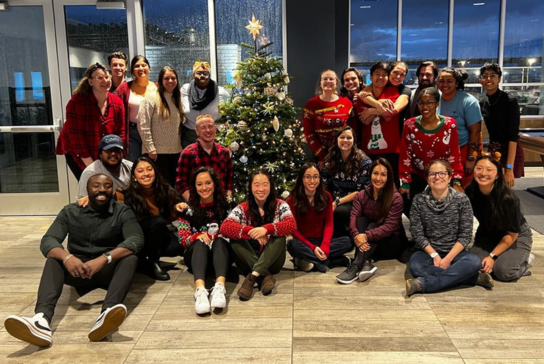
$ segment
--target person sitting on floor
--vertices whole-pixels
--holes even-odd
[[[257,281],[262,279],[261,289],[262,295],[269,295],[275,287],[275,279],[273,275],[278,273],[284,265],[286,257],[286,241],[285,236],[293,233],[296,229],[296,223],[288,204],[284,201],[276,198],[275,184],[269,173],[264,170],[259,170],[251,174],[249,178],[247,199],[232,210],[220,228],[220,234],[229,239],[234,254],[233,259],[238,267],[246,277],[237,293],[242,300],[249,300],[252,296],[254,286]]]
[[[479,223],[475,236],[475,240],[471,252],[477,255],[481,260],[481,272],[492,274],[495,279],[502,281],[513,281],[528,273],[528,269],[534,258],[531,252],[532,244],[532,233],[522,213],[519,198],[507,185],[507,181],[500,163],[489,156],[482,156],[476,162],[474,170],[474,178],[467,188],[466,193],[470,200],[474,214]]]
[[[60,211],[55,220],[41,240],[40,249],[47,259],[41,276],[34,317],[25,317],[11,315],[6,318],[4,325],[8,333],[18,339],[40,347],[48,347],[52,345],[52,334],[50,326],[58,300],[65,284],[75,287],[78,292],[88,292],[97,288],[106,288],[107,292],[102,305],[102,310],[88,336],[91,341],[100,341],[120,326],[126,317],[127,310],[123,303],[131,285],[138,261],[136,254],[142,249],[144,242],[143,234],[133,212],[127,207],[113,200],[113,180],[104,174],[96,174],[88,180],[87,186],[89,205],[83,208],[76,203],[68,204]],[[67,250],[61,244],[68,235]]]
[[[98,154],[98,159],[85,168],[82,174],[79,182],[77,199],[80,205],[85,205],[88,203],[87,188],[88,179],[92,176],[99,173],[104,174],[112,179],[114,186],[114,191],[127,188],[131,179],[131,171],[133,163],[124,158],[123,142],[119,136],[113,134],[109,134],[103,137],[99,145]]]
[[[465,249],[472,239],[473,214],[469,199],[465,194],[455,190],[449,185],[452,177],[453,171],[448,162],[441,160],[434,160],[427,165],[426,171],[428,187],[414,198],[410,214],[410,230],[418,250],[414,252],[410,258],[409,265],[410,272],[414,278],[406,280],[406,295],[410,296],[415,293],[431,293],[462,285],[481,285],[487,288],[492,288],[494,284],[490,274],[483,272],[479,272],[481,265],[480,259],[474,254],[470,253]]]
[[[402,251],[403,243],[406,239],[405,233],[402,223],[403,199],[395,187],[393,179],[393,170],[389,162],[384,158],[379,158],[371,165],[371,185],[358,193],[353,202],[350,219],[350,232],[356,246],[355,258],[350,267],[336,277],[338,283],[349,284],[356,280],[365,281],[372,277],[378,269],[371,263],[371,258],[375,255],[388,259],[392,259],[398,257]]]
[[[303,165],[300,170],[292,191],[287,200],[297,222],[297,228],[287,246],[296,266],[302,270],[308,272],[314,268],[323,273],[327,272],[329,267],[349,265],[350,259],[344,255],[353,249],[350,237],[344,236],[333,238],[333,212],[332,207],[333,203],[331,195],[327,192],[323,183],[316,164],[310,162]]]
[[[220,178],[213,168],[201,167],[192,173],[190,180],[190,192],[189,208],[182,213],[178,220],[179,226],[178,231],[181,244],[186,248],[184,255],[184,262],[190,272],[194,274],[195,290],[195,312],[200,315],[208,313],[214,309],[221,309],[226,307],[226,294],[225,285],[227,272],[230,265],[228,242],[219,235],[219,229],[223,220],[227,217],[228,204],[222,186]],[[205,287],[205,280],[207,271],[211,271],[216,275],[215,283],[210,295]]]

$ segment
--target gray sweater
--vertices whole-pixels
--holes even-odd
[[[469,199],[465,194],[456,191],[450,187],[448,195],[444,200],[438,201],[433,198],[430,187],[427,187],[424,192],[415,196],[410,212],[410,230],[417,247],[422,250],[429,244],[442,256],[448,253],[457,241],[466,247],[470,242],[472,237],[473,223],[473,213]]]

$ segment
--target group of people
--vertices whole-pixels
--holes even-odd
[[[493,288],[493,280],[513,281],[530,272],[532,238],[517,197],[510,189],[521,165],[518,153],[519,110],[516,101],[497,88],[502,70],[495,64],[485,64],[480,78],[486,93],[480,104],[463,90],[464,73],[447,68],[440,72],[433,62],[423,62],[417,70],[419,86],[413,93],[402,83],[409,69],[405,63],[378,63],[371,68],[371,84],[365,87],[361,73],[356,68],[345,69],[340,82],[332,69],[322,72],[315,97],[306,103],[303,119],[305,138],[313,157],[301,167],[289,197],[284,201],[277,197],[274,178],[264,169],[251,172],[245,201],[232,205],[233,168],[229,150],[215,141],[217,108],[225,92],[210,79],[210,64],[198,60],[193,67],[194,81],[179,88],[176,71],[168,66],[161,69],[157,86],[148,80],[150,65],[143,55],[134,57],[130,65],[133,81],[125,81],[126,56],[118,51],[109,58],[112,75],[101,64],[90,65],[67,107],[67,119],[59,137],[57,152],[66,156],[67,164],[79,180],[78,201],[63,208],[41,241],[41,251],[47,259],[40,283],[34,317],[8,316],[4,326],[12,336],[43,348],[52,345],[50,324],[64,284],[73,286],[80,295],[96,288],[108,289],[101,311],[89,334],[90,341],[100,341],[121,325],[128,312],[123,303],[134,275],[139,270],[157,280],[171,279],[159,257],[180,255],[194,279],[195,312],[200,315],[227,307],[225,283],[233,262],[245,278],[236,293],[241,300],[251,300],[257,287],[265,297],[275,289],[275,275],[283,268],[288,250],[298,270],[325,272],[334,267],[346,268],[335,278],[342,284],[369,280],[378,270],[372,261],[398,258],[410,245],[402,223],[403,211],[410,220],[410,230],[415,248],[408,264],[413,278],[406,281],[406,294],[434,292],[465,284]],[[482,153],[480,127],[482,118],[489,127],[491,157]],[[472,238],[473,216],[480,222],[472,249],[467,250]],[[205,284],[208,276],[215,278],[210,290]],[[346,255],[355,249],[353,260]],[[61,244],[68,235],[67,247]]]

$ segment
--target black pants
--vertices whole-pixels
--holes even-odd
[[[102,305],[102,311],[115,305],[123,302],[127,295],[137,266],[138,258],[133,254],[122,259],[106,265],[90,279],[74,278],[66,269],[63,262],[52,258],[48,258],[44,267],[38,291],[38,296],[35,309],[35,313],[43,312],[48,321],[51,322],[57,303],[62,291],[64,283],[75,288],[79,293],[84,292],[86,293],[97,288],[108,289]],[[91,259],[80,259],[85,262]]]
[[[65,154],[66,161],[68,166],[74,175],[78,183],[80,179],[83,171],[78,165],[71,155],[69,154]]]
[[[394,259],[398,257],[402,251],[401,250],[401,235],[392,235],[379,241],[369,242],[370,248],[368,251],[363,252],[356,248],[355,259],[353,263],[357,265],[359,269],[362,269],[363,263],[375,254],[381,258],[379,259]],[[371,222],[365,217],[359,217],[357,220],[357,228],[360,233],[365,233],[365,231],[375,228],[377,225]]]
[[[178,165],[179,157],[179,153],[174,154],[158,154],[156,161],[157,168],[165,180],[169,183],[171,187],[175,189],[175,183],[177,174],[176,170]]]
[[[411,198],[408,198],[406,194],[402,194],[404,204],[403,211],[406,217],[410,218],[410,211],[413,200],[416,195],[424,191],[427,185],[427,181],[414,174],[411,175],[412,181],[410,184],[410,189],[409,193]]]
[[[208,245],[198,240],[188,247],[184,256],[184,261],[189,271],[193,273],[195,280],[205,280],[208,271],[213,271],[216,277],[226,277],[230,264],[228,244],[223,238],[216,238],[213,242],[210,249]],[[208,264],[210,261],[213,263],[210,268]]]
[[[141,258],[146,258],[153,261],[158,262],[161,256],[175,257],[176,256],[182,256],[184,252],[184,248],[179,242],[178,237],[168,229],[167,224],[163,217],[159,216],[148,218],[139,222],[144,234],[145,245],[141,252],[137,255]]]
[[[198,138],[198,136],[195,131],[194,129],[186,128],[188,127],[182,125],[181,130],[181,145],[183,149],[189,145],[193,143],[195,143]]]
[[[351,210],[352,206],[352,202],[348,202],[340,205],[334,210],[333,215],[333,222],[334,226],[333,235],[334,238],[345,236],[349,236],[349,226]]]

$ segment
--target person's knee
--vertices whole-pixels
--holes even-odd
[[[123,264],[136,267],[138,263],[138,256],[134,254],[132,254],[130,255],[120,259],[118,263],[119,264]]]
[[[408,266],[411,274],[415,277],[421,276],[423,274],[424,268],[427,264],[427,262],[422,258],[422,254],[427,254],[420,251],[415,251],[410,258]]]
[[[496,279],[500,281],[507,282],[513,281],[519,279],[521,276],[521,270],[519,269],[515,269],[514,267],[497,264],[496,263],[493,269],[493,275]]]
[[[470,253],[465,255],[462,259],[469,265],[471,271],[478,271],[482,268],[482,264],[480,259],[477,255]]]

